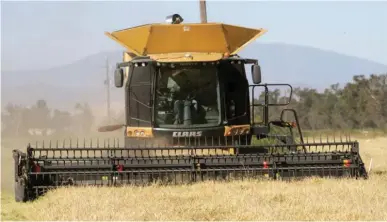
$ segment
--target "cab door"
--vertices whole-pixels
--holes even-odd
[[[243,63],[239,64],[231,63],[231,61],[223,61],[219,68],[220,75],[222,79],[224,90],[224,98],[225,114],[226,114],[225,118],[228,122],[229,125],[240,125],[249,124],[249,116],[250,118],[249,109],[249,87],[247,79],[245,78],[244,71]]]
[[[126,99],[127,107],[126,105],[127,121],[127,125],[137,127],[152,127],[152,109],[153,91],[152,89],[155,72],[154,64],[150,62],[133,62],[129,72]]]

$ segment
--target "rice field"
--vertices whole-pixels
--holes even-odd
[[[361,152],[368,169],[371,158],[372,160],[372,167],[369,180],[329,179],[312,178],[302,181],[293,182],[273,181],[259,181],[207,182],[192,185],[164,187],[156,185],[147,187],[93,188],[63,188],[50,192],[45,196],[32,203],[17,203],[13,201],[12,179],[9,164],[11,164],[10,149],[2,148],[2,203],[1,212],[2,220],[362,220],[387,220],[387,148],[387,136],[359,138]]]

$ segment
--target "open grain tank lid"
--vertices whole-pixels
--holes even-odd
[[[149,24],[111,32],[105,32],[106,35],[123,46],[127,49],[138,56],[146,56],[175,53],[196,53],[219,54],[223,55],[227,53],[231,55],[237,53],[249,43],[264,34],[267,31],[263,29],[254,29],[231,25],[220,23],[194,23],[192,24]]]

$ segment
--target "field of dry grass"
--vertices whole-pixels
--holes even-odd
[[[111,188],[79,188],[59,189],[52,192],[32,203],[21,204],[13,202],[12,189],[5,189],[3,181],[11,182],[10,173],[4,169],[8,169],[9,159],[3,159],[4,155],[10,156],[10,150],[2,153],[2,220],[387,220],[387,159],[387,137],[358,138],[362,155],[367,167],[372,157],[373,165],[369,180],[354,180],[311,179],[304,181],[293,182],[269,181],[239,181],[228,183],[201,183],[188,186],[160,187],[156,186],[141,188],[137,187]]]

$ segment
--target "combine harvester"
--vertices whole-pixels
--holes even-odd
[[[128,50],[123,55],[123,62],[117,64],[114,76],[115,87],[123,87],[125,98],[126,124],[101,127],[98,131],[111,131],[124,129],[125,141],[123,146],[96,146],[44,147],[40,148],[29,145],[25,154],[17,149],[13,151],[15,163],[15,191],[16,201],[25,201],[32,200],[43,194],[49,189],[61,186],[105,185],[114,186],[130,184],[143,185],[158,181],[167,184],[177,184],[208,180],[222,180],[246,178],[265,178],[277,179],[311,177],[309,176],[367,178],[367,173],[359,153],[358,141],[322,142],[305,143],[298,121],[296,111],[284,108],[278,120],[269,120],[269,108],[273,106],[286,106],[291,100],[283,104],[270,104],[269,99],[269,86],[285,86],[292,90],[289,84],[261,84],[261,71],[257,60],[238,57],[237,53],[245,46],[265,33],[265,29],[253,29],[218,23],[183,24],[181,16],[176,14],[168,17],[170,24],[148,24],[105,34]],[[260,87],[265,93],[264,103],[254,104],[255,90]],[[249,84],[246,71],[246,65],[251,65],[251,74],[254,85]],[[262,121],[255,121],[255,111],[261,107],[263,115]],[[285,135],[274,134],[272,130],[274,126],[287,130]],[[294,117],[294,122],[289,122],[282,119],[286,112]],[[264,139],[273,143],[263,143]]]

